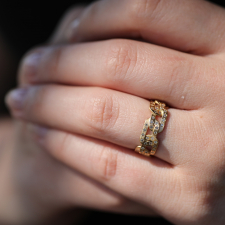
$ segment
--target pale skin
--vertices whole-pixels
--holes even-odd
[[[52,41],[52,46],[32,50],[23,61],[20,72],[20,88],[9,93],[6,100],[13,116],[18,120],[15,136],[19,142],[20,153],[24,165],[19,167],[18,172],[24,178],[19,186],[27,189],[37,198],[44,193],[51,193],[51,198],[40,200],[42,212],[31,197],[27,202],[33,206],[35,217],[38,213],[44,218],[69,207],[89,207],[125,213],[151,215],[153,211],[175,224],[193,225],[224,224],[225,191],[225,163],[224,130],[225,122],[223,121],[225,80],[224,76],[225,44],[224,28],[225,10],[202,0],[151,0],[145,1],[129,0],[108,0],[98,2],[85,9],[72,10],[65,19]],[[154,157],[149,158],[136,154],[133,150],[139,143],[139,138],[144,122],[150,115],[148,99],[157,99],[167,103],[170,107],[166,127],[158,137],[159,147]],[[40,186],[29,186],[34,175],[38,176]],[[73,21],[78,15],[79,23]],[[73,30],[71,24],[77,24]],[[29,160],[22,155],[29,155]]]

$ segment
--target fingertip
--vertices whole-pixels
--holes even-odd
[[[5,97],[5,104],[9,107],[15,110],[21,110],[23,106],[24,99],[28,91],[28,89],[26,88],[18,88],[20,89],[15,89],[8,92]]]
[[[26,85],[30,83],[35,83],[37,80],[37,75],[39,68],[40,63],[45,50],[44,48],[40,48],[34,50],[30,53],[27,54],[22,61],[22,62],[19,69],[19,81],[22,86]]]

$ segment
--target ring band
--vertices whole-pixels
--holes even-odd
[[[150,106],[149,108],[152,113],[151,117],[145,121],[142,132],[140,138],[141,147],[140,145],[135,148],[135,152],[139,152],[138,153],[146,156],[150,156],[155,155],[159,143],[158,142],[157,135],[162,132],[165,126],[166,121],[168,113],[168,108],[165,103],[162,103],[156,100],[154,101],[150,101]],[[161,120],[159,122],[156,118],[161,116]],[[150,129],[150,134],[148,134]]]

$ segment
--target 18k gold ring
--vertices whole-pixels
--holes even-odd
[[[157,135],[162,132],[165,126],[166,121],[168,113],[168,107],[166,107],[166,104],[156,100],[154,101],[150,101],[150,106],[149,108],[152,113],[151,117],[145,121],[140,138],[141,147],[140,145],[135,148],[135,152],[139,152],[138,153],[146,156],[150,156],[155,155],[157,149],[159,144],[158,142]],[[161,118],[161,120],[160,121],[157,119]]]

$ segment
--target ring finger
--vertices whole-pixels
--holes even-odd
[[[43,85],[18,90],[11,92],[6,100],[12,109],[13,115],[38,124],[73,133],[81,134],[110,142],[127,148],[134,149],[140,143],[139,139],[143,126],[145,120],[151,117],[149,109],[149,101],[135,96],[107,89],[90,87],[72,87],[56,85]],[[185,111],[174,109],[169,109],[167,123],[163,132],[158,135],[159,147],[156,156],[174,165],[181,164],[183,159],[187,160],[191,154],[191,143],[185,143],[186,137],[189,127],[195,128],[196,125],[195,118],[196,111]],[[195,138],[195,133],[189,133],[189,139]],[[183,154],[176,154],[181,148]],[[187,153],[187,157],[183,156]]]

